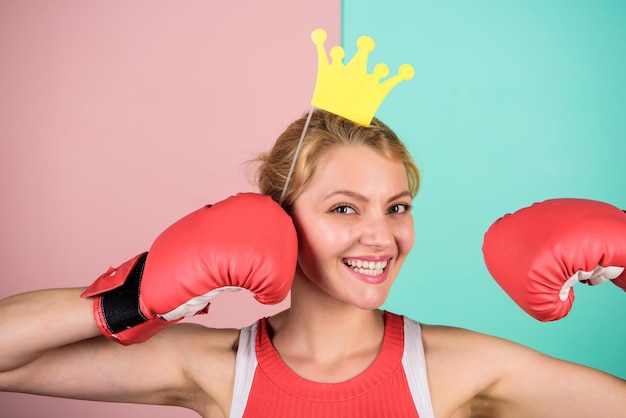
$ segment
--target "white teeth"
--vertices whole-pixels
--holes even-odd
[[[367,261],[359,259],[344,259],[344,263],[350,267],[354,270],[360,273],[375,276],[380,275],[388,264],[387,260],[374,262],[375,261]]]

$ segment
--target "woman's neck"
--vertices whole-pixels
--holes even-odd
[[[297,277],[292,288],[291,308],[269,319],[273,345],[288,366],[303,377],[319,381],[341,381],[354,376],[366,369],[380,352],[384,335],[384,319],[383,312],[379,310],[363,310],[336,300],[303,277]]]

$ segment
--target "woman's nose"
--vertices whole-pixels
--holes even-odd
[[[383,248],[392,244],[394,240],[391,226],[384,215],[379,215],[375,216],[371,216],[363,221],[363,230],[360,239],[360,243],[367,246]]]

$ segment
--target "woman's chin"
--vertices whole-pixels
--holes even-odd
[[[355,306],[363,310],[375,310],[380,308],[385,302],[387,300],[388,292],[383,293],[385,294],[368,295],[358,299],[354,303]]]

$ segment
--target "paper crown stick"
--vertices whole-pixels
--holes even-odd
[[[338,115],[362,125],[369,126],[377,110],[388,93],[399,83],[404,80],[410,80],[414,74],[414,68],[408,64],[404,64],[399,67],[398,74],[381,82],[380,80],[389,74],[388,65],[381,63],[375,66],[373,73],[367,73],[367,62],[369,53],[374,50],[375,44],[372,38],[365,36],[360,37],[357,42],[358,51],[346,66],[342,63],[345,53],[343,48],[338,46],[331,48],[330,56],[333,62],[329,63],[324,45],[328,34],[322,29],[317,29],[312,32],[311,38],[316,46],[318,54],[318,70],[316,83],[311,105]]]
[[[282,205],[306,133],[311,119],[314,108],[322,109],[362,125],[369,126],[377,110],[388,93],[401,81],[411,79],[414,75],[414,68],[408,64],[401,65],[398,74],[381,82],[389,73],[387,65],[381,63],[375,66],[373,73],[367,74],[367,61],[369,53],[375,49],[375,43],[371,38],[364,36],[359,38],[357,42],[358,51],[347,65],[342,63],[345,53],[343,48],[337,46],[331,49],[330,54],[333,62],[329,63],[324,46],[327,36],[326,32],[322,29],[317,29],[312,32],[311,38],[317,47],[318,57],[318,73],[310,110],[294,155],[279,201]]]

